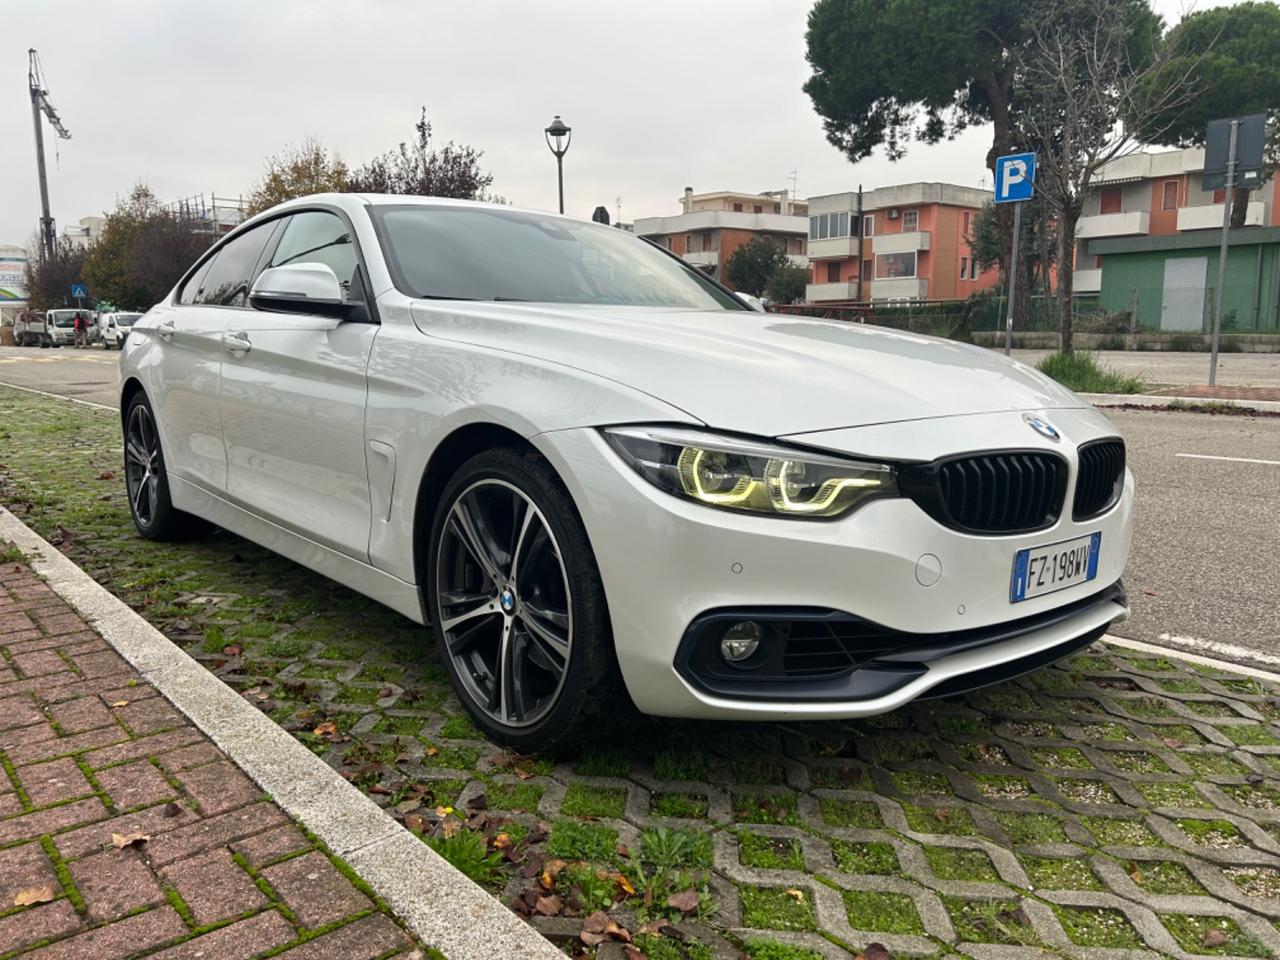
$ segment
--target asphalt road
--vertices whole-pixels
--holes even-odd
[[[0,346],[0,382],[50,392],[112,406],[118,403],[119,352],[103,350],[101,346],[78,349],[70,347],[44,348]]]
[[[1130,462],[1138,481],[1138,508],[1133,551],[1126,575],[1134,615],[1114,630],[1127,638],[1190,649],[1231,660],[1254,660],[1280,667],[1280,417],[1254,418],[1154,411],[1110,410],[1108,414],[1126,437]],[[0,382],[115,406],[117,394],[118,354],[100,350],[0,348]],[[1259,362],[1254,382],[1276,383],[1266,368],[1280,357]],[[1163,358],[1170,366],[1191,364],[1187,354]]]

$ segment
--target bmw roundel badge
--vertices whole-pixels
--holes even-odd
[[[1027,413],[1023,415],[1023,419],[1031,428],[1044,437],[1056,443],[1060,441],[1061,435],[1057,429],[1047,421],[1036,415]]]

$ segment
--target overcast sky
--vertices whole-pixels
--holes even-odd
[[[420,106],[425,104],[439,140],[454,139],[485,150],[484,165],[495,175],[494,191],[520,205],[551,210],[556,204],[554,163],[541,133],[556,112],[575,130],[566,162],[566,210],[582,216],[621,197],[623,219],[674,213],[682,188],[758,191],[787,187],[794,169],[800,196],[919,180],[982,184],[989,128],[972,129],[954,143],[911,149],[907,158],[892,164],[879,155],[853,166],[828,144],[802,85],[808,74],[803,48],[807,0],[316,0],[306,3],[289,0],[0,0],[0,60],[5,78],[0,93],[0,242],[27,242],[39,217],[30,107],[25,80],[28,46],[39,50],[50,95],[74,139],[54,142],[46,129],[52,212],[60,228],[103,211],[140,179],[165,200],[201,193],[234,196],[249,190],[269,153],[313,135],[355,165],[409,137]],[[1154,0],[1168,22],[1179,19],[1184,0]]]

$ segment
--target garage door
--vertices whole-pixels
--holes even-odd
[[[1165,331],[1188,331],[1198,333],[1203,332],[1203,322],[1208,261],[1206,257],[1166,259],[1164,266],[1163,291],[1160,330]]]

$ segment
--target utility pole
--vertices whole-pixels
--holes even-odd
[[[1219,250],[1218,280],[1215,292],[1211,339],[1211,362],[1209,374],[1209,386],[1216,386],[1216,379],[1227,267],[1228,245],[1233,197],[1236,181],[1237,150],[1240,119],[1232,119],[1230,123],[1222,227]]]
[[[54,223],[50,210],[42,126],[40,113],[44,113],[52,127],[60,139],[69,140],[71,136],[64,126],[56,110],[48,98],[41,73],[38,54],[32,47],[29,51],[29,93],[32,106],[41,208],[40,230],[42,262],[54,256],[56,236]]]

